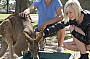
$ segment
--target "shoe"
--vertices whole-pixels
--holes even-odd
[[[78,59],[89,59],[88,54],[88,53],[84,54],[81,54],[81,57]]]
[[[64,48],[62,47],[58,47],[56,48],[57,52],[63,52],[64,50]]]

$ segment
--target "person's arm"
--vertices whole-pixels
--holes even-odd
[[[87,45],[89,45],[90,43],[90,25],[87,29],[87,34],[86,35],[81,33],[84,33],[78,30],[82,30],[78,28],[77,30],[73,30],[71,33],[72,35],[80,41]]]
[[[35,5],[32,4],[28,9],[24,10],[25,15],[26,14],[29,14],[36,8]]]
[[[57,16],[54,18],[48,21],[47,21],[41,25],[38,29],[40,30],[44,30],[45,29],[47,25],[55,23],[61,21],[63,18],[63,12],[62,7],[60,7],[56,9]]]
[[[45,23],[50,24],[51,24],[61,21],[63,18],[63,12],[62,7],[60,7],[56,9],[57,16],[54,18],[50,20],[45,22]]]
[[[24,10],[24,12],[19,13],[20,16],[25,17],[26,17],[36,8],[35,5],[32,4],[28,9]]]

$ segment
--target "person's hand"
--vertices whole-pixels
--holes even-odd
[[[19,13],[19,16],[27,18],[29,15],[24,12],[20,12],[22,13]]]
[[[41,31],[45,29],[47,25],[47,23],[42,24],[40,27],[38,27],[39,32],[40,31]]]
[[[85,33],[81,30],[83,29],[78,28],[80,27],[75,26],[75,32],[76,30],[79,34],[80,33],[85,36]]]
[[[69,29],[71,33],[75,28],[75,26],[74,25],[70,25]]]
[[[74,30],[79,33],[80,33],[85,36],[85,33],[78,27],[74,25],[70,25],[70,29],[69,27],[71,33],[73,30]]]
[[[19,13],[19,16],[27,18],[28,17],[30,13],[30,9],[29,8],[27,9],[23,12]]]

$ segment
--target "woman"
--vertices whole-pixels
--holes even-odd
[[[76,26],[74,25],[70,25],[70,31],[72,35],[73,41],[71,42],[65,42],[64,45],[65,48],[75,51],[80,51],[81,57],[78,59],[89,59],[88,54],[86,51],[90,50],[90,12],[89,11],[85,11],[81,8],[80,3],[76,0],[68,0],[65,5],[64,10],[64,19],[75,20],[77,21],[77,25]]]
[[[35,0],[37,1],[33,1],[32,5],[22,13],[20,15],[24,17],[31,13],[34,9],[35,10],[36,7],[38,11],[38,17],[39,15],[38,20],[38,28],[34,31],[36,31],[36,34],[40,31],[45,29],[47,25],[48,25],[61,21],[63,17],[62,12],[63,14],[62,9],[62,5],[60,1],[61,0]],[[57,32],[58,44],[58,49],[61,50],[60,47],[61,49],[64,39],[64,34],[65,34],[64,30],[60,30]],[[42,40],[40,43],[42,44]],[[41,46],[42,46],[42,45],[41,44]],[[41,48],[41,50],[42,50],[42,49]]]

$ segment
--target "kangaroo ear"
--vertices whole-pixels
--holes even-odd
[[[37,34],[36,39],[36,40],[38,43],[43,36],[43,31],[41,31]]]
[[[24,31],[25,36],[30,40],[28,41],[33,41],[33,38],[30,37],[29,33]]]

